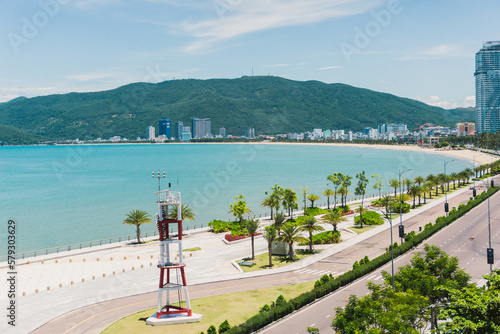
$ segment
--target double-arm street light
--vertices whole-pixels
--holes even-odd
[[[445,161],[444,164],[444,174],[445,178],[444,182],[445,198],[445,215],[448,216],[449,208],[447,200],[447,182],[446,165],[450,162],[455,161],[454,158],[453,160]]]
[[[400,195],[400,220],[399,235],[401,239],[401,244],[403,243],[404,233],[404,228],[402,222],[402,190],[401,185],[402,187],[401,181],[401,177],[405,172],[413,170],[411,169],[407,169],[402,171],[400,169],[399,173],[399,177]]]

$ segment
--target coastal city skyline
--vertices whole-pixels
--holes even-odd
[[[474,71],[474,55],[483,42],[497,39],[494,32],[499,30],[494,16],[499,4],[494,1],[485,1],[482,6],[475,6],[467,1],[442,2],[430,4],[412,1],[317,1],[305,3],[298,1],[253,2],[218,0],[208,3],[168,1],[133,1],[126,4],[122,1],[70,1],[47,0],[30,3],[8,1],[1,4],[3,61],[0,65],[4,77],[0,83],[0,103],[21,96],[30,97],[58,93],[107,90],[132,82],[158,82],[175,78],[234,78],[246,75],[275,75],[298,80],[317,80],[329,83],[339,82],[420,100],[430,104],[449,108],[474,105],[474,84],[470,80]],[[442,26],[447,26],[445,40],[433,33]],[[46,77],[40,67],[51,70],[52,76]],[[263,55],[260,51],[263,47],[269,51]],[[98,43],[91,48],[88,43]],[[252,21],[253,25],[241,24]],[[107,36],[106,42],[100,36]],[[119,36],[124,33],[126,40]],[[304,46],[296,49],[297,44]]]

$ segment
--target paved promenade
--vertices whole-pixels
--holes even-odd
[[[158,242],[154,241],[145,244],[137,245],[125,242],[27,259],[18,263],[18,302],[17,326],[12,328],[3,321],[0,325],[0,333],[28,333],[54,318],[85,306],[113,299],[155,291],[158,283],[158,270],[156,266],[158,259]],[[343,222],[339,227],[342,232],[342,243],[327,247],[322,252],[281,268],[242,274],[233,261],[249,256],[251,252],[250,239],[227,246],[222,240],[223,234],[206,233],[206,229],[199,230],[184,239],[184,249],[200,247],[199,251],[185,252],[186,273],[189,285],[228,280],[243,277],[252,277],[282,272],[297,270],[337,253],[389,228],[388,222],[359,235],[347,230],[353,223],[352,216],[347,222]],[[411,218],[436,205],[441,205],[445,198],[440,198],[403,216],[404,220]],[[256,237],[255,248],[257,254],[267,252],[267,245],[263,237]],[[466,187],[449,195],[448,199],[470,190]],[[7,275],[6,263],[1,263],[0,270],[3,276]],[[7,282],[2,280],[2,289],[6,292]],[[262,225],[270,224],[270,220],[262,219]],[[76,324],[68,322],[68,329]],[[328,229],[332,230],[330,225],[324,225]]]

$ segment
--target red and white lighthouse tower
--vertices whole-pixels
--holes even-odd
[[[182,246],[182,225],[181,196],[180,192],[173,192],[169,189],[157,192],[158,196],[158,211],[156,217],[157,225],[159,233],[159,244],[160,250],[158,267],[160,271],[157,312],[145,321],[151,325],[159,325],[183,323],[201,321],[202,315],[192,313],[189,297],[185,272],[186,265],[183,261]],[[176,212],[177,219],[173,219],[169,218],[169,212]]]

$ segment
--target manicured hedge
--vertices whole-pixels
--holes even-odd
[[[379,268],[391,260],[391,253],[387,252],[364,264],[314,288],[310,291],[302,294],[288,301],[277,307],[273,308],[269,311],[259,313],[248,319],[246,322],[232,328],[226,332],[231,334],[238,333],[251,333],[293,312],[330,293]],[[405,242],[399,246],[394,248],[394,258],[406,252],[422,242],[438,231],[462,216],[476,206],[487,199],[487,194],[484,192],[473,200],[471,200],[464,206],[455,211],[450,213],[448,217],[439,217],[436,221],[436,223],[429,226],[410,240]],[[497,187],[489,189],[490,195],[494,194],[500,188]]]

